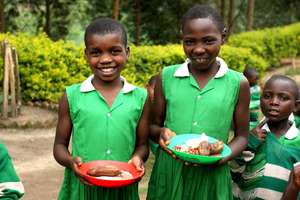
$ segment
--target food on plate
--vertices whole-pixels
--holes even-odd
[[[199,155],[203,155],[206,156],[220,154],[224,147],[224,143],[222,141],[218,140],[214,143],[210,143],[208,142],[208,138],[204,133],[198,138],[196,138],[188,140],[183,144],[174,146],[174,150],[191,154]]]
[[[119,176],[121,174],[121,170],[117,167],[112,165],[103,165],[105,166],[100,166],[94,167],[88,170],[87,173],[88,175],[97,177],[100,176]]]
[[[93,167],[87,171],[87,174],[91,176],[98,178],[96,179],[111,180],[121,180],[132,179],[133,177],[133,176],[130,172],[123,170],[122,170],[117,167],[113,165],[98,165],[100,166]]]
[[[210,143],[209,145],[208,141],[204,141],[200,142],[200,143],[198,147],[199,153],[199,155],[210,155]]]
[[[121,170],[121,173],[119,175],[115,176],[100,176],[96,177],[97,179],[108,180],[123,180],[132,179],[133,177],[133,176],[130,172],[123,170]]]
[[[218,154],[222,151],[224,147],[224,143],[222,141],[218,140],[217,142],[210,144],[210,154]]]

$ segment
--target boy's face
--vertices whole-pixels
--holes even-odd
[[[246,76],[246,77],[248,81],[250,86],[258,85],[257,84],[257,82],[259,78],[257,73],[251,73]]]
[[[125,47],[121,36],[117,33],[103,34],[105,35],[93,34],[88,36],[87,41],[85,52],[86,59],[94,74],[96,78],[102,81],[109,82],[119,78],[121,70],[127,61],[129,54],[129,48]]]
[[[187,21],[183,27],[183,45],[184,51],[186,55],[191,61],[191,65],[198,70],[205,70],[209,68],[216,63],[216,57],[218,56],[220,48],[223,43],[223,36],[220,32],[215,24],[211,19],[207,18],[198,18]]]
[[[288,81],[278,79],[269,82],[268,81],[264,88],[261,99],[261,108],[264,115],[271,121],[280,121],[288,118],[291,113],[295,110],[296,104],[296,100],[293,92],[293,88]]]

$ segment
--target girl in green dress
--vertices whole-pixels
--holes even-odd
[[[166,199],[170,200],[195,199],[212,199],[216,200],[225,199],[232,199],[231,178],[227,162],[240,153],[246,146],[248,141],[249,105],[249,83],[242,74],[228,68],[227,64],[219,56],[219,51],[226,38],[226,31],[222,20],[218,13],[210,7],[196,5],[183,16],[182,22],[183,48],[188,59],[185,63],[171,66],[164,68],[156,83],[153,111],[153,121],[150,127],[151,137],[160,144],[149,183],[147,199],[151,200]],[[232,122],[234,123],[234,139],[228,144],[232,151],[230,156],[213,165],[186,165],[183,161],[175,159],[166,147],[171,137],[185,133],[205,133],[227,143]]]
[[[21,199],[21,198],[24,194],[24,187],[17,174],[14,167],[11,156],[10,156],[8,151],[4,144],[3,145],[0,141],[0,199],[7,200],[16,200]]]
[[[144,162],[149,154],[148,141],[148,134],[149,130],[148,121],[148,103],[146,90],[129,84],[120,74],[129,56],[129,48],[127,45],[127,38],[125,30],[117,21],[107,18],[100,18],[95,20],[86,28],[85,35],[85,56],[93,74],[82,83],[73,85],[67,88],[65,93],[60,101],[59,108],[59,116],[54,145],[54,156],[58,163],[66,167],[65,172],[64,179],[58,199],[65,200],[81,200],[116,199],[114,200],[127,199],[132,200],[139,199],[138,192],[137,183],[126,187],[114,189],[92,186],[85,181],[79,171],[79,166],[84,162],[88,162],[94,160],[114,160],[132,163],[139,170],[144,171]],[[70,138],[72,143],[71,148],[71,152],[68,150]]]

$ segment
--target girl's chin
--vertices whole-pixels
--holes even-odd
[[[107,76],[108,75],[98,74],[94,74],[95,77],[101,81],[106,82],[111,82],[119,78],[120,78],[120,74],[114,74]]]

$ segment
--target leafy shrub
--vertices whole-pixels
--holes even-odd
[[[83,81],[91,72],[84,58],[84,46],[77,47],[71,42],[60,41],[52,42],[46,35],[42,33],[37,36],[32,36],[27,34],[21,33],[15,35],[9,34],[0,34],[0,41],[8,39],[11,44],[16,47],[18,53],[23,100],[28,101],[44,101],[57,102],[66,86]],[[228,44],[223,46],[221,50],[221,55],[226,61],[229,67],[238,71],[243,71],[247,64],[254,66],[262,73],[269,67],[278,63],[279,59],[286,57],[295,56],[300,54],[300,23],[280,28],[268,29],[239,34],[231,37]],[[143,87],[151,76],[158,73],[163,67],[182,62],[186,59],[181,44],[176,45],[154,46],[145,46],[137,47],[132,44],[129,60],[123,70],[122,75],[132,83]],[[3,68],[0,68],[0,80],[3,80]],[[0,63],[3,67],[3,59],[1,56]]]
[[[294,57],[300,54],[300,42],[299,38],[300,36],[300,23],[294,24],[282,27],[272,28],[263,29],[263,30],[247,32],[235,35],[230,38],[228,44],[231,46],[248,48],[251,49],[252,53],[256,54],[264,59],[268,62],[270,66],[278,66],[282,58],[290,57]]]

